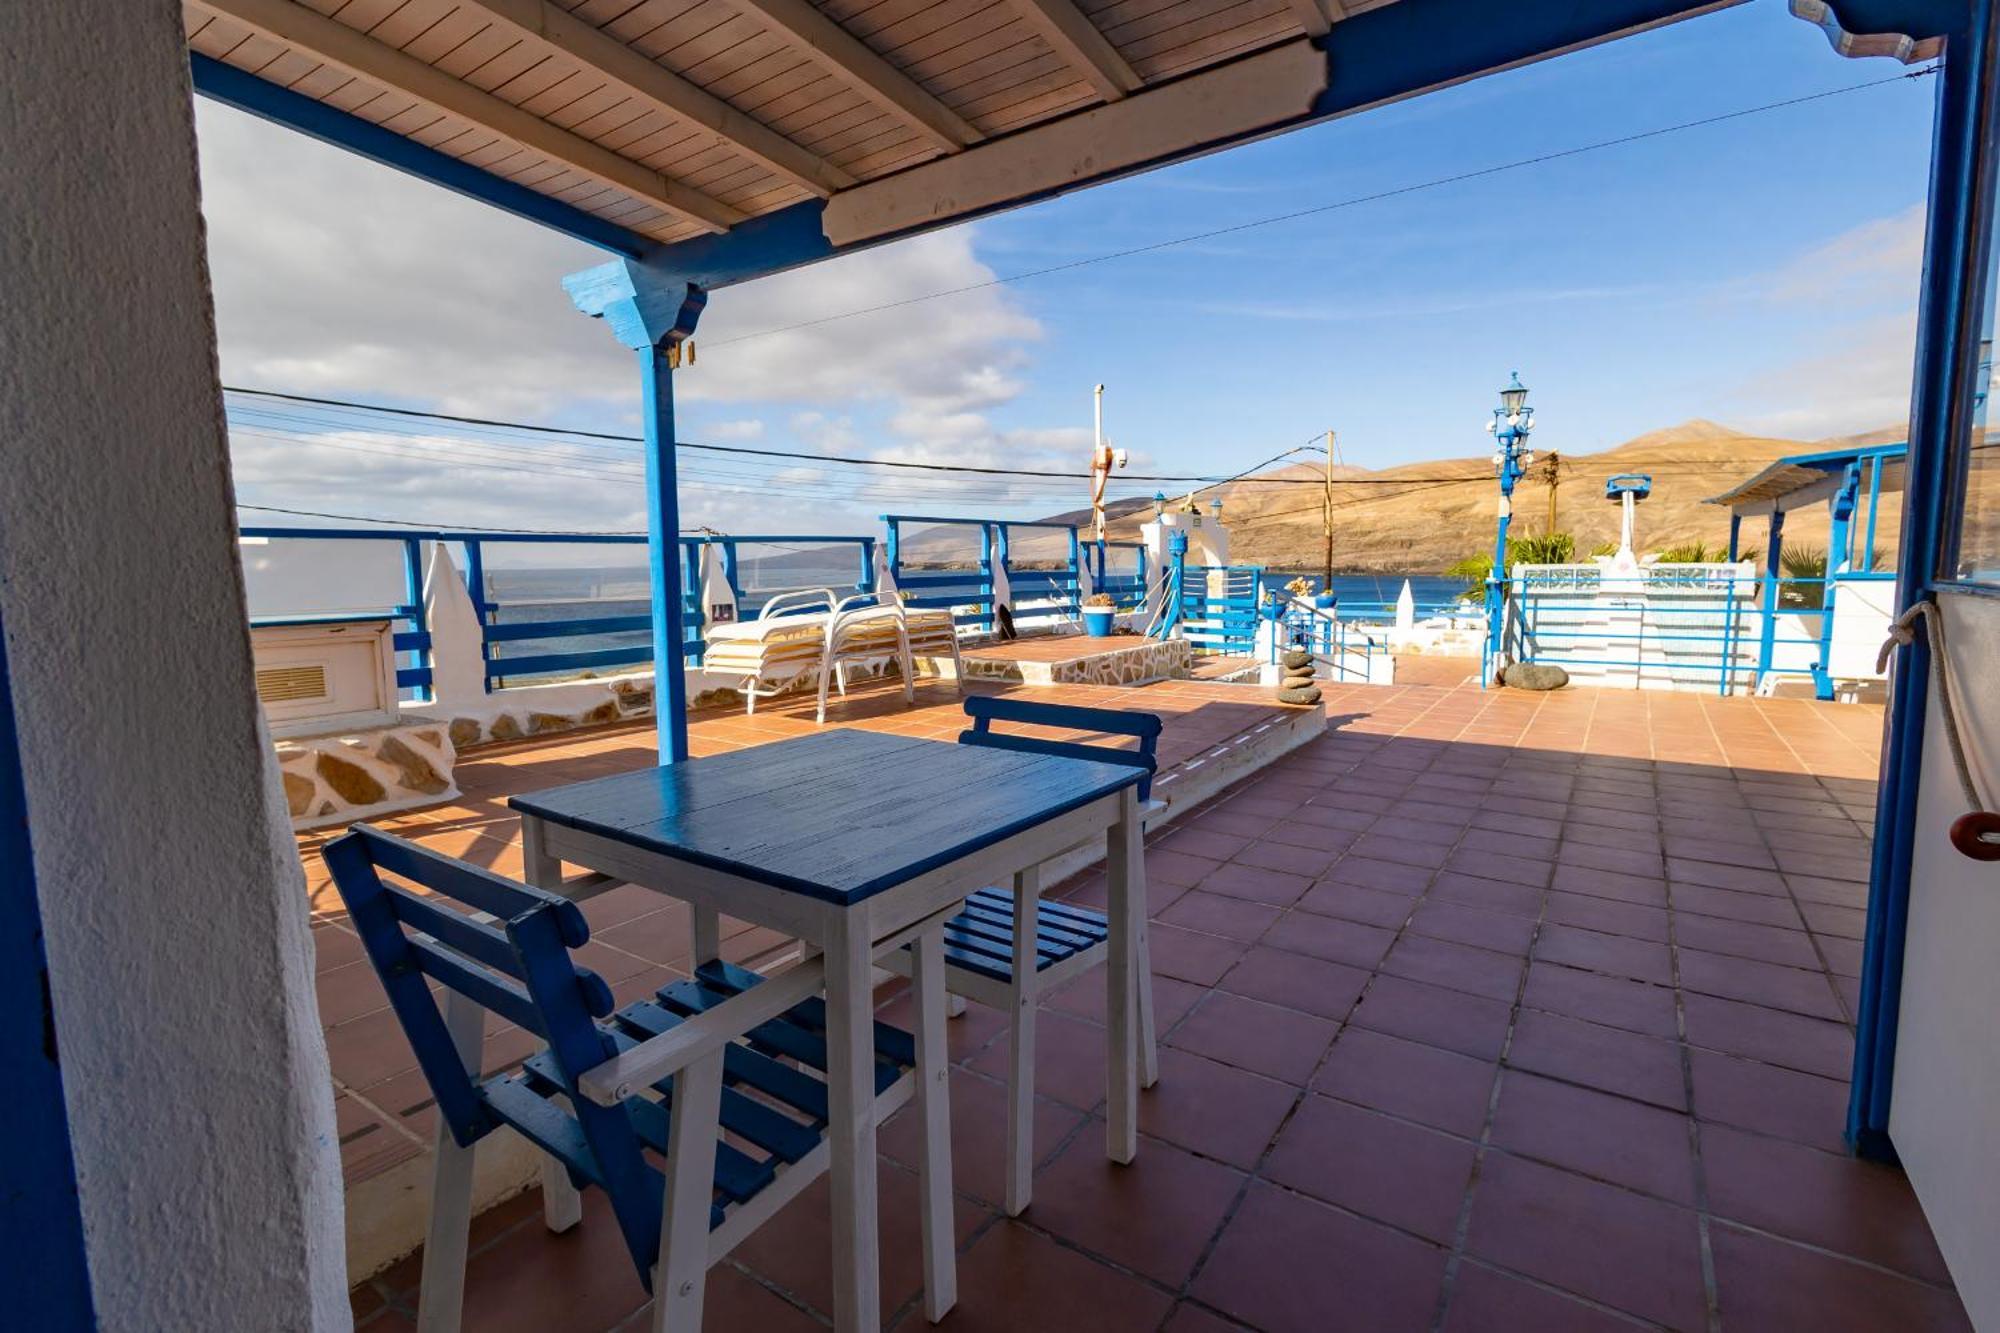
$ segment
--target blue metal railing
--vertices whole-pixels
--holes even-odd
[[[1304,647],[1331,670],[1335,680],[1357,679],[1364,684],[1373,679],[1375,659],[1389,655],[1388,645],[1348,621],[1344,615],[1325,610],[1282,590],[1271,589],[1270,611],[1275,612],[1276,630],[1270,637],[1268,659],[1274,665],[1287,647]]]
[[[1211,567],[1188,565],[1180,589],[1180,622],[1182,636],[1188,639],[1197,652],[1245,656],[1254,655],[1259,604],[1261,600],[1264,568],[1259,566]]]
[[[1720,568],[1646,569],[1632,576],[1612,577],[1591,569],[1518,570],[1507,585],[1506,648],[1510,660],[1583,669],[1588,676],[1629,673],[1635,683],[1647,680],[1710,685],[1724,695],[1779,675],[1809,677],[1820,697],[1831,698],[1833,683],[1829,670],[1838,592],[1843,583],[1892,577],[1868,572],[1821,577],[1743,576]]]
[[[1093,581],[1095,592],[1110,594],[1121,611],[1136,610],[1144,603],[1147,591],[1148,567],[1146,547],[1141,543],[1085,543],[1085,556],[1093,560]],[[1124,558],[1130,556],[1130,568],[1125,567]],[[1112,559],[1115,552],[1119,562],[1114,566]]]
[[[1079,620],[1083,569],[1088,566],[1094,591],[1112,594],[1121,610],[1137,609],[1145,599],[1148,570],[1143,544],[1084,541],[1080,527],[1064,524],[1011,522],[949,516],[884,514],[886,567],[909,607],[953,610],[960,633],[991,634],[997,629],[995,603],[1000,574],[1006,579],[1014,622],[1020,629],[1054,629]],[[1039,554],[1032,540],[1033,533],[1049,534]],[[952,535],[944,541],[926,540],[940,531]],[[912,527],[925,529],[922,539],[911,536]]]
[[[252,526],[239,529],[239,540],[258,543],[296,539],[327,540],[360,540],[399,546],[401,587],[393,592],[386,589],[375,609],[325,614],[309,613],[252,615],[252,627],[300,624],[329,624],[386,619],[392,622],[392,643],[396,656],[396,682],[399,692],[421,702],[431,698],[433,682],[431,636],[423,601],[423,544],[432,534],[383,531],[379,529],[328,529]]]
[[[993,584],[994,535],[992,525],[983,520],[909,515],[884,515],[886,565],[906,607],[954,610],[954,622],[961,631],[989,634],[994,631]],[[977,543],[977,556],[968,569],[963,561],[912,563],[905,553],[904,524],[973,529]]]
[[[240,529],[240,537],[256,541],[324,541],[389,544],[400,546],[402,586],[396,593],[384,589],[377,609],[329,614],[271,614],[252,617],[255,626],[388,619],[394,622],[398,689],[413,700],[429,700],[433,683],[432,636],[422,595],[427,543],[444,542],[460,547],[466,588],[481,626],[481,657],[488,686],[652,662],[650,588],[644,566],[632,566],[633,585],[622,589],[601,576],[616,569],[564,563],[511,568],[495,567],[495,551],[547,546],[572,553],[579,547],[645,548],[644,536],[617,534],[541,535],[452,530],[399,530],[255,526]],[[771,567],[801,547],[854,548],[854,590],[874,590],[874,538],[812,535],[683,537],[679,543],[685,658],[691,663],[702,661],[708,610],[701,604],[700,565],[703,548],[717,546],[741,618],[751,618],[779,592],[831,586],[837,594],[845,586],[826,568],[812,569],[810,577],[787,580],[785,570],[805,573],[794,565]],[[779,548],[776,557],[745,556],[758,548]],[[594,586],[583,587],[586,571],[599,576]]]

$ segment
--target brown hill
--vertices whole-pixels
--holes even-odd
[[[1636,542],[1642,553],[1698,540],[1717,547],[1727,544],[1728,512],[1703,503],[1783,456],[1841,447],[1846,439],[1815,442],[1754,436],[1705,420],[1692,420],[1593,454],[1561,455],[1554,498],[1554,528],[1575,534],[1581,554],[1618,537],[1619,506],[1604,500],[1605,479],[1619,473],[1638,472],[1653,477],[1651,497],[1638,507]],[[1498,494],[1490,457],[1418,462],[1375,471],[1354,467],[1336,468],[1333,502],[1335,568],[1341,571],[1430,572],[1491,549]],[[1303,463],[1202,493],[1203,503],[1220,493],[1235,561],[1314,571],[1323,563],[1323,493],[1313,486],[1267,484],[1266,477],[1318,481],[1321,466]],[[1548,454],[1542,452],[1515,491],[1513,533],[1538,536],[1552,528]],[[1824,545],[1828,536],[1824,505],[1788,517],[1785,544]],[[1899,496],[1890,496],[1883,504],[1876,545],[1892,554],[1899,523]],[[1132,540],[1152,507],[1136,503],[1109,524],[1113,539]],[[1764,546],[1763,519],[1745,520],[1744,548]],[[1877,432],[1858,439],[1898,438],[1901,433]]]

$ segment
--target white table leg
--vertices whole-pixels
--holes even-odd
[[[1141,817],[1135,786],[1121,792],[1119,820],[1107,834],[1108,914],[1110,933],[1108,944],[1107,1155],[1115,1162],[1130,1163],[1137,1152],[1137,988],[1138,922],[1146,902]]]
[[[1037,865],[1016,873],[1014,880],[1015,920],[1011,994],[1010,1043],[1005,1210],[1009,1216],[1018,1216],[1031,1204],[1034,1157],[1033,1127],[1038,986],[1036,972],[1040,885],[1040,869]]]
[[[851,909],[826,944],[826,966],[832,1263],[835,1326],[839,1333],[878,1333],[881,1315],[878,1232],[876,1100],[874,1095],[871,930],[865,909]]]
[[[949,1102],[949,1063],[945,1031],[945,965],[941,924],[934,924],[919,936],[912,950],[912,987],[915,994],[918,1112],[923,1118],[923,1156],[919,1187],[924,1279],[924,1313],[929,1322],[938,1323],[956,1304],[956,1282]]]
[[[674,1074],[670,1109],[669,1148],[663,1197],[660,1248],[654,1272],[653,1333],[701,1333],[706,1273],[710,1265],[709,1222],[713,1196],[718,1117],[724,1055],[720,1049]]]
[[[458,1333],[461,1322],[471,1215],[470,1206],[476,1148],[458,1146],[441,1114],[436,1129],[431,1207],[420,1280],[418,1327],[421,1333]],[[444,1021],[461,1060],[476,1078],[481,1064],[485,1011],[468,997],[456,991],[445,992]]]
[[[715,908],[690,903],[691,919],[692,960],[695,967],[721,958],[719,913]]]
[[[545,1155],[541,1167],[545,1224],[551,1232],[566,1232],[579,1224],[582,1216],[582,1200],[567,1171],[554,1157]],[[560,893],[563,880],[562,862],[545,849],[541,819],[523,815],[522,836],[525,880],[529,885]]]

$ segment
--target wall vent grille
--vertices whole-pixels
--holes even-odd
[[[330,697],[326,667],[320,663],[274,666],[257,670],[255,674],[256,689],[260,699],[267,704],[274,703],[322,700]]]

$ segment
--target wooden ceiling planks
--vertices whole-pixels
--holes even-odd
[[[1311,31],[1315,11],[1333,21],[1395,0],[634,0],[318,0],[192,0],[184,6],[190,48],[654,238],[678,239],[929,163],[991,136],[1015,133]],[[311,30],[241,22],[240,6],[265,15],[273,2],[343,26],[548,128],[523,136],[521,122],[482,115],[477,97],[440,104],[424,81],[396,78],[396,65],[364,69],[311,48]],[[624,181],[664,181],[649,199]],[[614,43],[646,65],[629,64],[600,43]],[[605,169],[606,158],[631,164],[632,173]],[[682,89],[694,100],[679,102],[660,94]],[[604,156],[563,148],[572,141]]]

